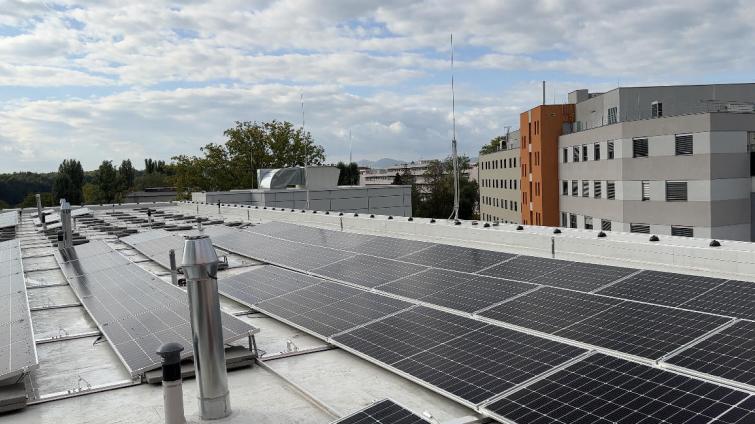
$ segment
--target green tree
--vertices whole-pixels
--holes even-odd
[[[490,140],[490,142],[481,147],[480,154],[487,154],[495,152],[499,150],[505,150],[507,147],[507,140],[506,136],[497,136]]]
[[[36,207],[36,193],[28,193],[22,201],[17,206],[21,208]],[[52,193],[48,192],[42,192],[44,193],[39,193],[41,198],[41,205],[44,207],[57,206],[54,202]]]
[[[453,160],[450,157],[443,161],[432,161],[423,176],[428,189],[417,197],[417,205],[413,205],[414,215],[423,217],[442,218],[448,218],[453,210],[454,196]],[[459,219],[475,219],[476,204],[478,199],[479,187],[475,181],[470,181],[463,171],[468,170],[470,166],[469,158],[462,155],[459,159],[459,169],[460,173],[459,182],[460,201],[459,206]]]
[[[145,161],[145,174],[160,173],[165,173],[166,163],[161,160],[154,160],[148,157]]]
[[[96,172],[94,183],[100,191],[96,202],[103,203],[111,203],[117,201],[119,198],[119,192],[118,175],[116,170],[111,161],[103,161]]]
[[[11,208],[10,207],[10,205],[6,202],[4,200],[0,200],[0,210],[5,209]]]
[[[397,172],[394,177],[393,181],[392,181],[391,185],[403,185],[402,175],[398,172]]]
[[[338,185],[359,185],[359,172],[357,163],[352,162],[348,166],[343,162],[338,162],[338,164],[336,165],[340,172],[339,173]]]
[[[122,192],[126,192],[134,186],[136,176],[136,172],[129,158],[125,160],[124,159],[118,169],[119,191]]]
[[[53,182],[58,173],[44,173],[18,172],[16,173],[0,174],[0,200],[1,200],[12,206],[21,203],[28,193],[52,192]]]
[[[65,199],[70,203],[75,205],[83,202],[82,188],[84,184],[84,172],[81,164],[78,160],[72,159],[66,159],[59,165],[58,172],[54,180],[52,193],[55,200]]]
[[[84,204],[94,204],[99,203],[102,196],[98,186],[92,183],[86,183],[82,189],[84,201]]]
[[[310,133],[295,127],[292,123],[275,121],[264,123],[246,121],[241,123],[237,121],[235,126],[224,131],[226,140],[223,144],[209,143],[201,149],[203,156],[191,156],[183,155],[172,157],[173,182],[178,191],[186,193],[192,190],[224,190],[257,187],[256,176],[257,170],[261,168],[277,168],[308,165],[321,165],[325,158],[323,147],[315,143]]]

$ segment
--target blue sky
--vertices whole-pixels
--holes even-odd
[[[119,162],[127,157],[140,164],[147,157],[167,160],[177,154],[198,154],[202,144],[223,141],[222,132],[237,120],[301,120],[299,97],[304,92],[307,126],[332,162],[348,158],[348,132],[353,134],[354,159],[411,159],[443,157],[451,150],[449,35],[454,32],[458,139],[461,151],[474,156],[481,145],[518,121],[518,114],[541,101],[540,80],[548,80],[546,101],[564,102],[568,92],[583,87],[595,92],[630,85],[728,82],[752,82],[755,65],[755,4],[745,0],[699,0],[659,2],[522,0],[453,2],[444,0],[412,1],[218,0],[154,1],[77,0],[4,0],[0,12],[0,172],[54,170],[63,158],[76,157],[90,170],[104,160]]]

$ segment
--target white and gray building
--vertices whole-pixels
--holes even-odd
[[[579,90],[570,94],[570,101],[576,102],[576,117],[573,132],[559,137],[559,172],[561,225],[565,227],[752,241],[755,237],[755,84],[727,84],[723,85],[619,88],[606,93],[594,94]]]

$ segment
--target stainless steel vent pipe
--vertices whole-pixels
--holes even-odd
[[[228,386],[217,280],[218,258],[209,237],[205,235],[186,236],[183,255],[182,268],[186,278],[194,352],[194,361],[199,391],[199,411],[202,419],[218,419],[230,415],[231,410]]]

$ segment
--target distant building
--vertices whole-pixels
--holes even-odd
[[[425,173],[430,165],[437,160],[420,160],[420,161],[395,165],[384,169],[360,169],[360,184],[366,186],[392,184],[395,178],[396,174],[402,175],[408,171],[414,178],[415,183],[420,193],[428,191],[425,179]],[[467,176],[471,180],[475,178],[471,173],[471,169],[462,170],[461,174]],[[470,163],[471,168],[475,163]]]
[[[509,139],[505,148],[492,153],[480,155],[477,164],[479,174],[480,206],[480,220],[509,223],[521,223],[521,214],[520,207],[521,201],[520,180],[521,176],[520,169],[519,130],[509,133]]]
[[[560,225],[569,227],[738,240],[755,241],[755,84],[711,85],[619,88],[602,94],[590,94],[585,90],[578,90],[568,95],[575,103],[576,115],[572,133],[562,135],[559,140]]]

